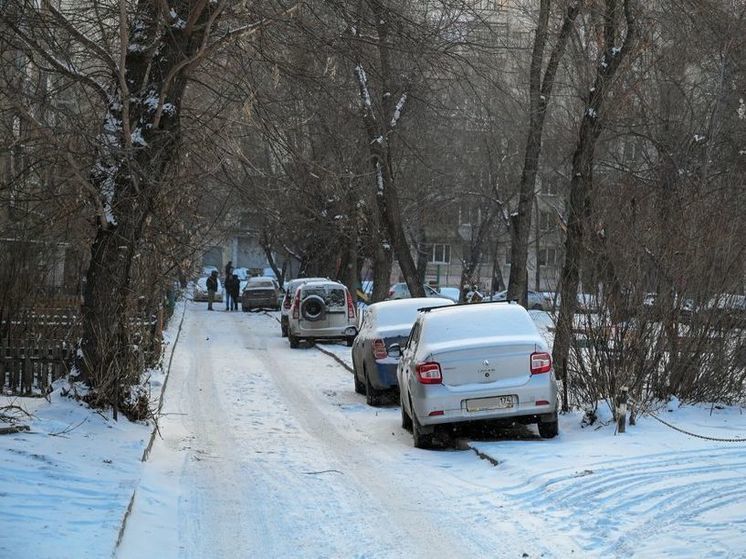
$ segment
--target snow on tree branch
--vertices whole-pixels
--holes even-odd
[[[400,98],[395,107],[393,116],[390,123],[390,126],[392,129],[396,127],[400,118],[406,102],[407,98],[407,94],[405,91]]]
[[[362,101],[364,108],[368,113],[371,118],[375,118],[371,110],[372,106],[371,96],[369,91],[367,75],[361,63],[358,63],[355,67],[355,74],[360,90],[361,101]]]

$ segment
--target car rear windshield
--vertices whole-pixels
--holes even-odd
[[[417,317],[418,310],[421,308],[452,304],[451,300],[436,298],[419,298],[392,302],[386,302],[376,306],[375,311],[376,322],[381,327],[404,324],[413,324]]]
[[[250,288],[273,288],[274,284],[270,281],[263,281],[259,280],[261,281],[249,281],[247,287]]]
[[[433,311],[427,317],[423,331],[423,339],[430,343],[436,343],[477,338],[497,336],[515,336],[538,335],[536,327],[529,315],[522,307],[502,304],[493,304],[475,305],[471,308],[465,307]]]
[[[330,308],[342,307],[346,307],[346,297],[344,288],[338,287],[333,287],[310,285],[305,287],[304,286],[302,295],[304,299],[309,296],[316,295],[324,299],[326,306]]]

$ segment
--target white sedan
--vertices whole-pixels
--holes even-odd
[[[552,438],[558,434],[558,399],[557,386],[549,348],[524,307],[512,303],[496,302],[425,309],[419,314],[404,349],[395,344],[389,347],[388,354],[393,357],[400,357],[397,374],[400,391],[403,427],[412,429],[415,447],[430,448],[437,427],[446,424],[486,420],[506,420],[512,422],[537,423],[541,437]]]

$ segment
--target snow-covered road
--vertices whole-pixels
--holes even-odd
[[[496,467],[470,450],[425,451],[412,448],[411,435],[400,428],[399,407],[370,408],[353,390],[351,374],[341,365],[315,348],[290,349],[272,315],[205,311],[204,305],[190,304],[174,359],[160,423],[161,434],[145,467],[117,557],[121,559],[158,558],[351,557],[668,557],[746,557],[746,446],[713,443],[686,437],[647,419],[623,436],[613,437],[613,427],[580,429],[580,413],[563,416],[561,437],[547,442],[536,437],[533,427],[482,437],[471,446],[500,462]],[[736,437],[746,432],[746,420],[739,408],[705,409],[674,409],[668,418],[705,433]],[[349,348],[331,345],[324,347],[346,361]],[[479,439],[479,432],[466,433],[467,438]]]
[[[167,389],[160,429],[163,439],[157,441],[146,467],[118,554],[119,559],[149,557],[432,557],[476,556],[480,557],[565,556],[579,547],[556,528],[529,514],[521,515],[504,508],[504,497],[493,489],[501,473],[470,451],[429,452],[412,448],[411,436],[399,427],[399,408],[370,409],[353,390],[351,375],[330,358],[314,349],[290,350],[274,319],[266,315],[204,311],[204,306],[192,305],[188,311]]]

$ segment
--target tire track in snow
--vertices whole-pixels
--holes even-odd
[[[615,462],[600,462],[589,466],[590,473],[565,470],[534,476],[524,483],[507,488],[506,492],[518,507],[528,507],[540,514],[547,514],[558,518],[567,518],[568,512],[579,519],[584,533],[589,535],[589,549],[601,549],[606,554],[614,556],[629,556],[639,552],[642,545],[667,530],[673,531],[703,515],[746,500],[746,451],[732,448],[724,449],[710,448],[637,457]],[[694,544],[708,542],[703,549],[718,550],[719,538],[695,526],[677,536]]]
[[[317,380],[306,383],[299,375],[314,374],[315,379],[324,378],[308,361],[323,358],[310,355],[303,350],[286,350],[281,340],[265,334],[259,341],[247,332],[252,345],[259,343],[267,344],[268,351],[262,353],[262,357],[291,409],[308,434],[337,456],[345,473],[355,477],[357,485],[369,495],[368,499],[380,500],[375,514],[386,515],[400,530],[393,532],[401,542],[409,542],[415,556],[457,557],[465,554],[494,557],[520,557],[526,549],[550,557],[556,553],[560,542],[568,549],[579,547],[564,535],[556,534],[556,540],[545,545],[533,537],[541,522],[533,518],[521,519],[500,510],[502,497],[487,483],[480,483],[457,471],[449,472],[448,457],[468,462],[471,474],[476,467],[489,476],[497,475],[494,470],[470,453],[429,452],[411,449],[411,437],[396,426],[398,445],[384,444],[363,430],[354,421],[358,408],[366,414],[387,414],[386,408],[373,409],[361,404],[361,397],[351,394],[352,385],[349,374],[329,364],[329,383],[326,388]],[[350,395],[336,395],[337,379],[341,379]],[[415,474],[408,479],[397,475],[403,464]],[[335,408],[323,397],[343,398]],[[433,459],[447,463],[435,468],[429,464]],[[344,415],[345,408],[356,411],[352,414]],[[394,556],[406,555],[400,549]],[[391,409],[395,414],[398,423],[398,409]]]

